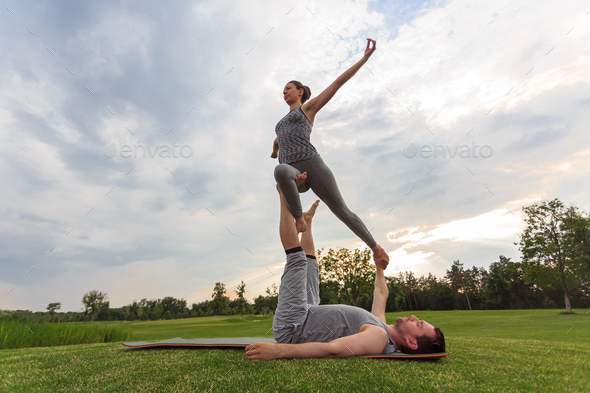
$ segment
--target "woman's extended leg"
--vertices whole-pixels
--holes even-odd
[[[339,190],[333,174],[320,156],[307,160],[290,164],[301,172],[307,172],[307,183],[314,192],[330,209],[330,210],[373,250],[376,248],[377,244],[370,232],[359,217],[348,208]],[[379,252],[376,256],[379,257]]]

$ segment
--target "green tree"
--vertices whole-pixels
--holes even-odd
[[[427,277],[420,276],[421,294],[423,307],[429,310],[453,310],[453,291],[449,285],[430,273]]]
[[[570,207],[564,219],[563,226],[565,232],[564,243],[566,252],[566,256],[573,273],[580,281],[581,286],[586,290],[586,295],[588,295],[590,280],[590,215],[586,212],[581,211],[578,209]]]
[[[267,296],[265,297],[270,313],[274,313],[277,307],[278,303],[278,290],[279,288],[275,282],[271,286],[266,289]]]
[[[165,311],[170,311],[173,318],[180,318],[184,317],[185,311],[187,304],[186,300],[182,299],[177,299],[173,297],[167,296],[160,301],[165,313]]]
[[[94,290],[87,293],[83,296],[82,302],[84,306],[84,310],[86,315],[90,313],[91,317],[91,322],[93,322],[95,316],[101,309],[104,303],[106,302],[107,294],[96,290]]]
[[[262,309],[263,307],[267,307],[267,303],[265,297],[261,295],[257,296],[259,297],[254,298],[254,314],[257,315],[262,313]]]
[[[445,277],[451,286],[456,297],[458,309],[461,309],[460,304],[459,293],[462,292],[464,293],[470,310],[472,309],[467,292],[465,289],[465,273],[463,268],[463,264],[458,260],[456,260],[451,267],[451,270],[446,270],[446,274]]]
[[[526,226],[520,238],[519,249],[523,256],[523,262],[525,266],[525,282],[555,288],[562,287],[566,311],[571,314],[570,290],[577,290],[580,285],[579,281],[572,270],[583,271],[585,258],[584,254],[587,250],[587,238],[579,239],[585,225],[584,214],[574,207],[567,208],[558,198],[548,201],[543,201],[537,204],[523,207],[526,217]],[[586,240],[586,244],[579,242]]]
[[[525,283],[524,276],[524,265],[519,262],[513,262],[508,258],[500,254],[498,262],[493,262],[490,266],[483,297],[484,307],[488,309],[519,309],[535,307],[535,294],[533,289]]]
[[[225,312],[229,302],[229,298],[225,296],[226,290],[225,284],[221,283],[222,282],[217,282],[213,290],[212,297],[213,300],[208,304],[208,306],[213,315],[220,315]]]
[[[51,318],[52,322],[54,319],[56,310],[60,309],[61,307],[61,303],[59,302],[55,302],[53,303],[49,303],[47,307],[48,312],[50,313]]]
[[[371,250],[367,249],[363,251],[341,248],[338,250],[329,249],[327,255],[322,256],[318,262],[320,282],[337,282],[340,287],[341,298],[345,300],[347,304],[357,306],[360,298],[366,294],[372,295],[375,275],[375,270],[371,263]],[[320,256],[323,249],[318,252]]]
[[[244,296],[245,292],[246,292],[245,287],[246,286],[244,282],[242,280],[240,284],[238,284],[237,288],[234,292],[237,294],[238,298],[238,307],[240,311],[240,315],[243,316],[245,306],[247,302]]]
[[[410,307],[410,310],[416,309],[417,311],[418,307],[415,291],[420,288],[419,282],[412,271],[408,272],[406,271],[404,275],[405,277],[405,285],[407,289],[407,296]],[[415,308],[412,308],[412,297],[414,301]]]

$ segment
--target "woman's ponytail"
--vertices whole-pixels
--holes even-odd
[[[309,87],[304,85],[301,82],[293,80],[288,83],[293,83],[295,86],[297,90],[303,89],[304,91],[303,96],[302,94],[301,100],[302,104],[306,102],[310,97],[311,95],[311,91]]]

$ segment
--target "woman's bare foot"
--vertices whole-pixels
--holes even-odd
[[[389,262],[389,256],[381,246],[377,244],[372,250],[373,250],[373,257],[375,264],[383,268],[384,269],[386,268]]]

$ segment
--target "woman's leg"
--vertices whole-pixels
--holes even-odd
[[[297,219],[303,215],[298,188],[295,182],[295,177],[302,173],[294,167],[288,164],[280,164],[275,167],[274,173],[275,179],[286,202],[294,218]]]
[[[302,192],[306,192],[309,188],[306,181],[306,173],[301,173],[294,167],[288,164],[279,164],[275,169],[275,178],[280,189],[283,194],[289,208],[295,219],[297,231],[300,232],[305,232],[307,228],[307,225],[303,216],[301,206],[301,202],[298,194]]]
[[[330,209],[333,213],[373,250],[374,250],[377,244],[370,232],[359,217],[348,208],[339,190],[333,174],[324,162],[320,156],[307,160],[290,164],[301,172],[307,172],[307,177],[306,181],[309,186],[314,192]]]

